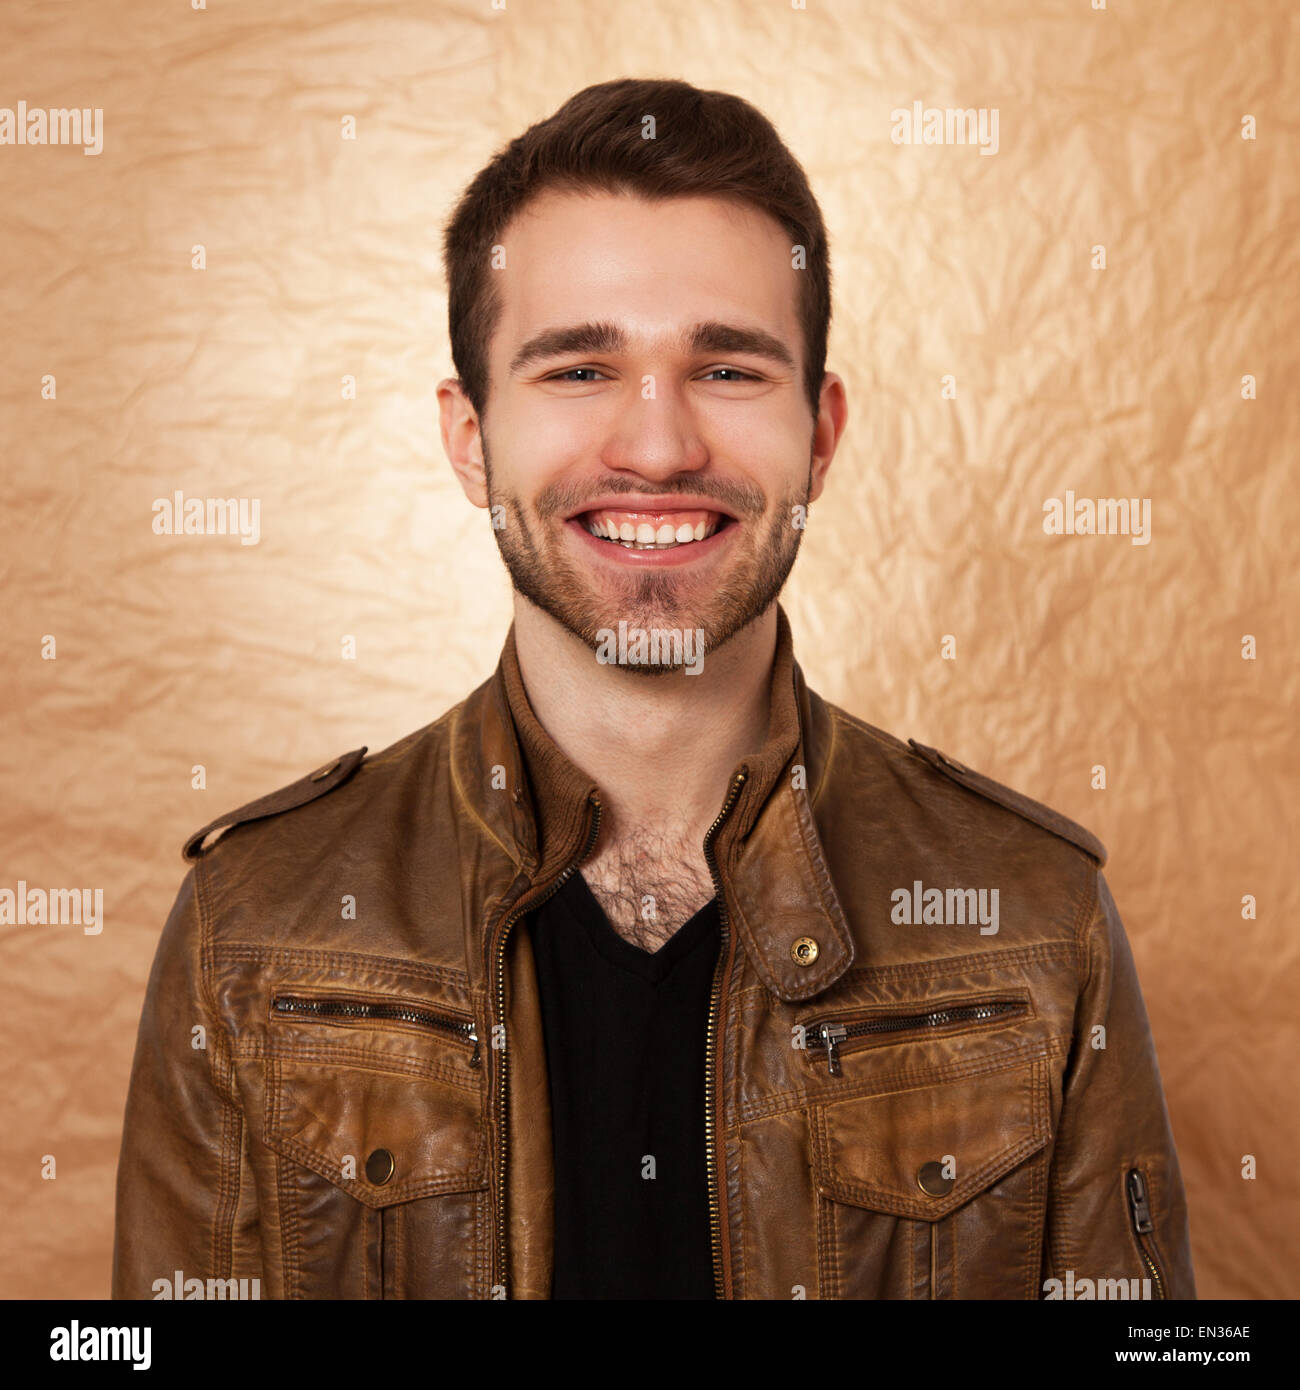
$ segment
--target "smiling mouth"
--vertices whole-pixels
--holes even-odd
[[[575,518],[591,535],[609,543],[636,550],[668,550],[705,540],[732,523],[732,518],[716,511],[694,510],[643,512],[601,509],[581,514]]]

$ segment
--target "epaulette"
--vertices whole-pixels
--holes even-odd
[[[189,861],[197,860],[213,846],[205,841],[211,836],[217,836],[235,825],[268,817],[300,807],[339,787],[350,778],[364,758],[368,748],[364,747],[344,755],[298,781],[255,800],[214,820],[191,836],[182,849],[183,858]]]
[[[1104,866],[1108,857],[1105,845],[1084,827],[1046,806],[992,779],[973,771],[934,748],[923,745],[909,738],[908,743],[925,761],[964,787],[985,797],[1076,845],[1098,861],[1099,866]]]

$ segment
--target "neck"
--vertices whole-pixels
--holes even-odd
[[[776,643],[777,619],[775,603],[715,653],[709,653],[698,675],[677,673],[649,676],[618,666],[599,663],[591,649],[539,608],[515,594],[515,642],[520,671],[536,718],[563,753],[599,786],[608,826],[616,835],[634,829],[674,830],[698,842],[719,812],[735,765],[763,744],[768,724],[768,687]]]

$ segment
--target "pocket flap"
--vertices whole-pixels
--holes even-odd
[[[324,1176],[368,1206],[377,1208],[432,1194],[471,1191],[486,1186],[486,1136],[480,1095],[429,1079],[354,1067],[320,1066],[272,1058],[266,1061],[267,1073],[264,1141],[267,1146]]]
[[[1050,1100],[1045,1062],[892,1093],[853,1098],[814,1107],[811,1116],[817,1189],[832,1200],[914,1219],[936,1220],[950,1213],[1043,1147],[1050,1133]]]

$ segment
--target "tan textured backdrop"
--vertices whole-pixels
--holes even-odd
[[[0,1295],[106,1296],[120,1118],[143,987],[158,933],[182,874],[179,843],[204,821],[363,742],[375,750],[436,716],[491,670],[508,620],[508,588],[483,518],[461,499],[437,442],[434,383],[450,369],[437,237],[452,198],[499,144],[592,80],[662,74],[736,91],[763,106],[806,166],[831,228],[837,298],[830,365],[848,381],[851,423],[787,596],[800,658],[815,688],[878,726],[931,743],[1083,821],[1110,845],[1109,876],[1142,972],[1189,1194],[1203,1296],[1297,1296],[1297,1119],[1296,583],[1300,213],[1300,24],[1291,1],[1090,0],[789,3],[461,3],[270,0],[262,4],[6,0],[0,15],[0,105],[102,107],[104,150],[0,146],[0,417],[2,424],[0,884],[102,887],[106,927],[1,926]],[[1065,492],[1152,499],[1152,541],[1044,535],[1041,503]],[[175,493],[260,498],[261,542],[154,535],[151,503]],[[999,151],[891,143],[891,110],[925,106],[999,108]]]

